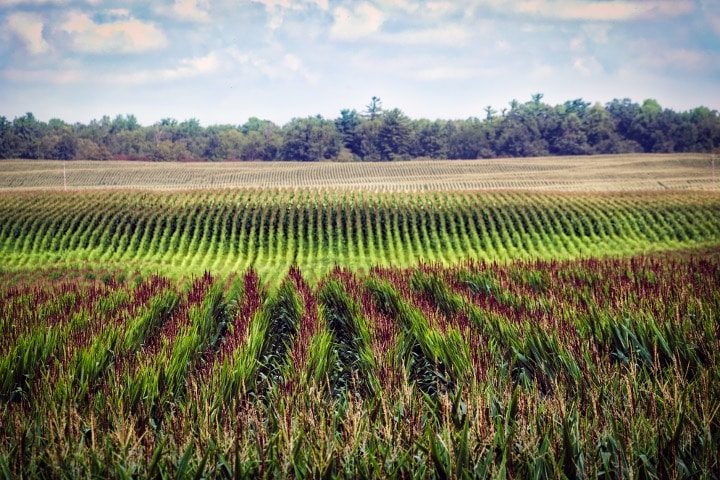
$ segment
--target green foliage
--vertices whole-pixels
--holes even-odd
[[[432,328],[420,310],[408,304],[388,282],[370,279],[367,286],[378,308],[387,315],[396,319],[403,329],[398,348],[399,356],[402,366],[410,374],[410,379],[424,392],[432,395],[454,389],[457,384],[468,372],[470,368],[469,353],[460,333],[450,328],[444,335]]]
[[[253,271],[228,278],[200,277],[185,291],[156,276],[127,284],[102,272],[0,272],[0,346],[3,395],[0,399],[0,475],[4,478],[188,478],[690,478],[712,478],[720,462],[720,432],[717,415],[720,396],[719,367],[720,256],[715,248],[703,252],[567,261],[496,263],[467,262],[453,267],[426,264],[414,269],[378,268],[362,273],[338,269],[314,286],[295,268],[266,299]]]
[[[124,337],[121,348],[125,351],[133,351],[138,350],[146,339],[166,321],[172,311],[176,308],[179,298],[175,292],[166,290],[163,294],[152,299],[148,308],[144,310],[137,316],[129,322],[124,332]]]
[[[302,303],[292,283],[286,280],[265,302],[250,324],[246,342],[219,366],[216,379],[217,387],[222,394],[218,398],[227,405],[238,395],[250,392],[257,396],[265,396],[269,389],[281,382],[287,374],[288,366],[288,354],[297,333],[298,322],[302,313]]]
[[[197,367],[204,351],[215,347],[229,320],[229,314],[224,295],[222,282],[216,282],[210,288],[200,304],[191,306],[187,314],[189,322],[178,334],[173,344],[164,349],[150,362],[141,365],[135,374],[125,378],[129,409],[135,411],[145,408],[155,415],[164,402],[174,402],[183,396],[186,385],[186,379],[192,368]]]
[[[293,119],[282,127],[253,116],[244,125],[216,125],[202,127],[196,118],[182,121],[166,118],[151,126],[141,127],[133,115],[102,118],[89,123],[69,125],[60,120],[39,121],[30,113],[10,121],[0,116],[0,158],[94,159],[145,159],[157,161],[173,161],[194,159],[215,160],[280,160],[313,161],[338,158],[344,146],[357,158],[369,161],[402,159],[411,157],[434,158],[481,158],[515,156],[602,154],[634,152],[710,152],[720,144],[720,115],[703,106],[683,113],[662,108],[656,100],[648,99],[640,105],[628,99],[615,99],[603,106],[576,99],[554,106],[542,103],[543,95],[537,92],[524,104],[513,99],[509,112],[505,108],[499,117],[491,106],[485,107],[485,119],[441,120],[409,119],[397,108],[383,110],[381,100],[374,96],[362,115],[351,109],[343,109],[336,121],[326,120],[319,116]]]
[[[314,346],[317,350],[312,362],[312,370],[316,379],[324,371],[334,394],[338,395],[352,388],[369,395],[378,388],[377,381],[373,374],[375,364],[370,346],[371,338],[368,324],[360,313],[358,305],[347,293],[340,282],[331,280],[324,285],[318,294],[322,314],[330,334],[329,353],[325,334],[321,335]]]
[[[340,147],[340,136],[332,121],[326,120],[319,116],[305,119],[294,119],[283,127],[283,143],[280,155],[283,160],[304,161],[311,161],[323,159],[331,159],[337,157]]]
[[[4,397],[11,397],[22,392],[26,381],[31,380],[36,369],[40,364],[48,359],[58,346],[62,338],[62,331],[58,329],[49,329],[45,331],[33,332],[20,338],[17,344],[0,358],[0,394]]]
[[[80,262],[92,266],[167,272],[176,276],[200,274],[211,264],[215,273],[226,275],[235,272],[238,266],[255,268],[262,276],[273,276],[277,285],[292,264],[298,265],[313,282],[336,265],[367,270],[375,265],[411,266],[423,262],[456,264],[471,258],[504,262],[517,259],[564,259],[588,256],[623,255],[644,251],[716,245],[720,242],[720,202],[714,194],[634,194],[611,198],[604,195],[485,193],[440,193],[392,194],[267,191],[230,191],[210,193],[93,192],[78,197],[59,194],[37,194],[36,201],[17,210],[24,194],[7,194],[0,199],[0,252],[7,268],[65,266]],[[527,272],[513,278],[541,292],[549,280],[544,274]],[[515,302],[510,296],[501,301]]]
[[[288,362],[288,352],[297,333],[297,327],[302,311],[302,303],[296,291],[291,282],[286,281],[279,288],[273,300],[269,300],[256,321],[261,324],[261,328],[257,333],[262,339],[256,359],[258,365],[254,377],[255,384],[248,389],[262,391],[283,379]]]

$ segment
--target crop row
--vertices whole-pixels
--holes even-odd
[[[207,274],[179,282],[162,278],[67,276],[54,281],[8,273],[0,294],[0,311],[13,311],[22,332],[5,340],[1,351],[0,470],[9,476],[250,476],[445,477],[450,476],[529,477],[642,476],[666,478],[686,475],[708,477],[720,467],[720,422],[718,418],[720,350],[720,257],[715,249],[701,254],[564,261],[525,261],[503,264],[471,261],[452,267],[425,264],[409,269],[377,267],[364,274],[336,267],[312,287],[296,266],[279,282],[263,283],[254,271],[223,277]],[[16,306],[36,297],[45,315]],[[70,291],[79,299],[67,306]]]
[[[617,254],[631,254],[651,250],[716,245],[720,242],[720,197],[713,194],[627,194],[618,196],[598,195],[494,193],[464,193],[388,194],[270,191],[230,191],[165,194],[116,192],[98,192],[80,197],[70,194],[5,194],[0,197],[0,253],[4,258],[3,267],[13,269],[37,266],[108,265],[200,275],[205,270],[226,274],[253,268],[263,275],[282,276],[291,265],[297,265],[314,281],[336,265],[367,270],[373,266],[411,266],[423,262],[453,264],[469,259],[496,260],[570,258]]]
[[[370,191],[401,192],[464,190],[514,189],[549,191],[617,191],[681,189],[718,190],[718,185],[711,172],[711,158],[707,155],[689,154],[677,155],[620,155],[596,157],[526,158],[521,161],[514,159],[490,159],[465,161],[359,162],[342,163],[334,162],[219,162],[188,163],[108,162],[76,161],[63,163],[55,161],[3,161],[0,171],[0,189],[26,188],[42,189],[81,188],[210,189],[225,188],[292,188],[359,189]]]

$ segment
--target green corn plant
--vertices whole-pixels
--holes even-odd
[[[585,478],[585,459],[582,449],[581,440],[578,427],[578,413],[573,407],[562,420],[562,467],[564,475],[569,479],[581,479]]]
[[[177,306],[180,298],[176,292],[169,290],[151,299],[149,308],[142,310],[140,314],[131,319],[125,329],[122,344],[123,351],[129,352],[138,350],[146,339],[164,323]]]
[[[579,382],[581,378],[581,371],[573,355],[561,346],[555,336],[543,329],[532,326],[528,326],[529,331],[525,333],[524,340],[515,340],[511,346],[513,357],[513,378],[517,381],[527,385],[531,382],[537,383],[542,392],[548,393],[552,392],[554,382],[561,377],[572,382]]]
[[[22,336],[14,347],[0,358],[0,398],[12,398],[22,393],[27,385],[31,380],[36,369],[50,357],[65,336],[63,330],[56,328],[52,328],[45,331],[36,331]]]
[[[378,308],[386,314],[398,321],[402,327],[398,347],[399,359],[403,368],[410,373],[411,379],[423,391],[434,394],[441,390],[453,389],[468,371],[470,363],[468,350],[459,333],[452,333],[454,329],[449,329],[447,338],[430,327],[427,320],[418,309],[407,304],[400,295],[388,282],[371,279],[367,286]]]
[[[707,331],[704,325],[698,325],[688,321],[678,323],[670,321],[658,321],[652,317],[642,318],[627,316],[619,320],[607,315],[596,313],[589,318],[592,335],[599,345],[608,350],[611,358],[624,365],[633,364],[648,369],[653,369],[656,364],[661,367],[668,367],[676,362],[683,367],[686,373],[691,376],[702,369],[710,360],[712,353],[707,347],[707,341],[699,345],[692,339],[696,338],[707,339]]]
[[[353,384],[363,393],[371,394],[377,387],[377,381],[374,376],[374,361],[370,343],[370,331],[365,319],[361,316],[358,306],[348,295],[340,282],[334,280],[325,284],[318,294],[322,315],[332,336],[332,346],[334,365],[330,373],[330,382],[334,394],[337,395],[345,391]]]
[[[190,370],[196,363],[205,349],[213,348],[217,343],[229,320],[222,282],[214,282],[200,304],[192,307],[188,313],[189,324],[177,337],[174,344],[154,358],[152,362],[142,365],[134,376],[128,380],[126,387],[130,408],[136,410],[143,405],[156,414],[164,401],[175,401],[183,396],[185,381]]]
[[[139,350],[143,341],[164,322],[168,319],[177,306],[178,302],[178,296],[173,290],[166,290],[152,298],[147,306],[142,308],[138,314],[126,325],[112,325],[98,336],[92,340],[91,344],[78,352],[73,358],[68,366],[67,381],[59,384],[58,394],[65,396],[71,396],[77,403],[86,396],[92,389],[118,355],[129,354]]]
[[[217,380],[221,394],[216,397],[222,402],[228,403],[239,394],[252,392],[257,395],[262,395],[274,384],[284,377],[285,369],[289,363],[287,356],[291,345],[297,333],[296,329],[302,312],[302,302],[291,281],[287,280],[283,283],[265,302],[250,324],[246,344],[237,350],[218,367]]]
[[[460,296],[451,292],[450,288],[437,276],[424,274],[420,271],[415,271],[410,280],[410,285],[414,290],[423,294],[432,299],[433,303],[445,316],[450,317],[456,316],[463,310],[464,302]]]
[[[303,384],[309,387],[311,384],[322,385],[327,384],[330,388],[330,374],[338,361],[333,346],[334,342],[334,338],[331,332],[325,329],[316,334],[310,341],[308,352],[308,363],[304,375]]]
[[[302,302],[291,281],[286,281],[281,285],[276,294],[274,301],[270,301],[265,307],[258,321],[264,324],[262,342],[256,360],[258,364],[253,376],[256,384],[250,390],[264,391],[272,385],[278,383],[285,375],[284,369],[288,364],[288,352],[297,333],[297,327],[302,311]]]

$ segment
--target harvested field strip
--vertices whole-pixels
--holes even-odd
[[[568,157],[510,158],[471,160],[447,160],[339,163],[335,162],[212,162],[190,163],[162,162],[78,161],[67,162],[40,160],[4,160],[0,162],[0,190],[23,189],[62,189],[65,168],[68,189],[124,188],[153,189],[288,188],[411,192],[459,190],[520,189],[543,191],[615,191],[685,189],[718,190],[720,185],[712,172],[712,156],[707,154],[624,154]]]

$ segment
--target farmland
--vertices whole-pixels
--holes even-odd
[[[180,189],[235,188],[347,189],[379,192],[513,189],[586,192],[599,191],[676,190],[720,190],[720,177],[713,169],[713,156],[706,154],[627,154],[613,155],[526,158],[521,161],[513,158],[473,160],[429,160],[423,161],[338,163],[334,162],[201,162],[192,163],[93,161],[77,161],[67,162],[35,160],[0,161],[0,190],[19,189],[92,189],[98,188],[175,190]],[[720,169],[720,160],[715,159],[716,167]]]
[[[593,194],[499,192],[430,192],[421,194],[264,190],[208,190],[172,193],[136,192],[92,192],[4,193],[0,195],[0,249],[5,270],[58,266],[131,268],[147,273],[159,271],[175,277],[210,272],[225,275],[254,267],[264,279],[277,280],[294,264],[313,282],[337,265],[366,271],[373,266],[412,266],[424,261],[451,265],[469,259],[508,261],[516,259],[567,259],[593,256],[622,255],[670,249],[720,245],[720,195],[713,192]]]
[[[158,0],[153,2],[80,0],[0,0],[0,467],[0,479],[200,480],[205,479],[498,480],[720,480],[720,0]]]
[[[335,268],[312,286],[296,267],[270,290],[252,269],[222,278],[207,274],[176,281],[162,276],[76,270],[4,273],[1,282],[0,411],[0,470],[5,476],[52,477],[206,476],[219,477],[335,476],[354,477],[643,477],[712,476],[720,463],[718,416],[720,352],[720,257],[716,249],[695,253],[645,255],[622,259],[489,263],[474,261],[453,267],[425,265],[411,269],[377,268],[365,274]]]
[[[213,478],[340,477],[351,478],[717,478],[720,460],[720,197],[706,155],[605,157],[550,159],[348,165],[317,163],[301,171],[298,165],[225,164],[221,165],[68,162],[66,192],[58,162],[2,162],[0,208],[0,468],[2,477]]]

